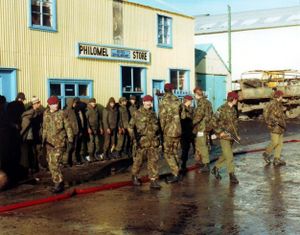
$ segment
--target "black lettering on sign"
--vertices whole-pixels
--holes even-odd
[[[133,59],[142,60],[147,61],[147,52],[138,51],[134,51],[133,54]]]

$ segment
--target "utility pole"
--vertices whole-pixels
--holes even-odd
[[[228,62],[229,76],[228,78],[230,86],[230,90],[232,90],[232,62],[231,45],[231,8],[229,4],[227,5],[228,11]]]

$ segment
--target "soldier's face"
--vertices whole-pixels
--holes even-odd
[[[116,105],[115,104],[114,102],[110,102],[109,106],[110,104],[110,108],[111,106],[112,108]]]
[[[237,99],[234,99],[232,102],[233,105],[236,105],[238,101]]]
[[[53,112],[58,110],[58,104],[51,104],[53,105],[49,105],[50,111]]]
[[[42,105],[40,104],[42,103],[38,102],[34,104],[33,105],[33,109],[37,109]]]
[[[93,102],[91,103],[89,104],[94,108],[96,105],[97,104]]]
[[[283,98],[281,95],[278,99],[279,102],[282,102]]]
[[[145,109],[149,109],[152,108],[153,104],[152,101],[143,101],[143,105]]]
[[[185,105],[189,107],[190,105],[191,107],[192,101],[190,100],[186,100],[185,103]]]
[[[135,104],[136,102],[136,100],[131,99],[130,102],[131,104]]]

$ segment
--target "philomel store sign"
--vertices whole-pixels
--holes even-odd
[[[141,49],[137,49],[122,47],[109,46],[105,45],[101,45],[85,43],[78,43],[77,54],[78,58],[98,59],[105,60],[110,60],[127,61],[143,63],[150,63],[150,52],[146,50]]]

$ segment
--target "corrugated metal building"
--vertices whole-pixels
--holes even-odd
[[[300,6],[293,7],[253,11],[236,13],[232,13],[231,19],[232,37],[232,80],[240,79],[242,72],[254,70],[269,70],[300,69],[300,49],[299,45],[300,31]],[[228,14],[220,15],[208,15],[196,16],[195,27],[195,43],[209,43],[213,44],[227,64],[228,58],[228,37],[227,33],[228,27]]]
[[[62,0],[1,0],[0,17],[0,93],[5,95],[10,100],[14,99],[17,91],[24,91],[27,97],[36,96],[40,97],[44,104],[50,95],[58,95],[64,106],[66,97],[76,96],[83,98],[95,97],[99,103],[105,104],[110,96],[117,98],[134,94],[138,96],[155,93],[156,89],[162,89],[165,82],[173,82],[179,94],[186,94],[194,85],[194,45],[193,41],[194,29],[194,21],[192,17],[127,1],[113,0]]]
[[[214,110],[215,110],[226,101],[226,91],[230,90],[230,84],[231,86],[230,78],[230,74],[228,69],[226,65],[212,44],[199,44],[195,46],[195,59],[196,85],[202,87],[206,94],[208,98],[211,102]]]

